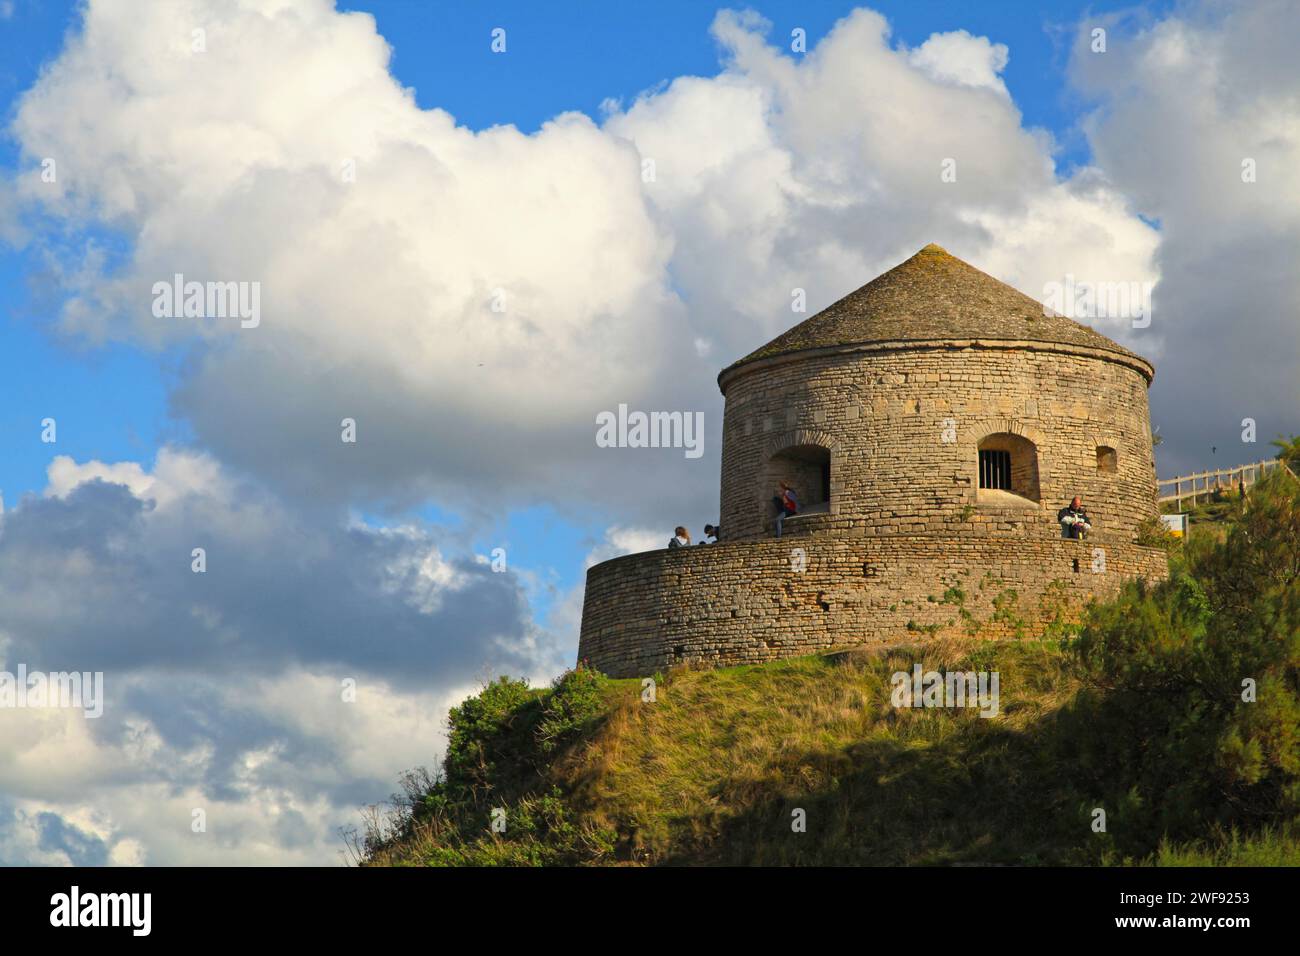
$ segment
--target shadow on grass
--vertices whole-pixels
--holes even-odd
[[[1080,735],[1115,727],[1121,714],[1112,702],[1086,693],[1019,728],[966,711],[898,711],[871,737],[838,749],[782,753],[753,776],[721,782],[713,794],[718,806],[738,808],[701,840],[680,844],[662,863],[669,865],[1098,865],[1141,860],[1155,853],[1163,842],[1192,835],[1161,832],[1159,794],[1142,797],[1139,763],[1117,773],[1113,763],[1098,764],[1093,747],[1080,747]],[[1097,809],[1105,811],[1106,832],[1094,830]]]

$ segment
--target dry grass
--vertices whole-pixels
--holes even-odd
[[[788,844],[789,813],[777,811],[791,800],[824,798],[851,781],[887,791],[892,781],[915,785],[913,750],[928,766],[960,764],[967,749],[995,726],[999,734],[1020,732],[1067,701],[1073,690],[1055,646],[1035,643],[992,645],[967,638],[946,638],[918,647],[870,648],[723,670],[672,672],[659,687],[656,703],[641,703],[638,682],[621,682],[613,689],[609,717],[597,734],[569,753],[554,771],[576,806],[586,808],[597,823],[625,833],[629,858],[641,862],[674,862],[690,856],[738,862],[728,839],[737,826],[753,831],[744,842],[762,858],[774,850],[762,839],[765,833],[778,844]],[[972,711],[895,709],[890,703],[890,676],[897,671],[909,672],[918,661],[927,670],[998,668],[1001,676],[1001,715],[988,721]],[[835,801],[834,832],[855,829],[855,801]],[[875,777],[857,781],[866,764]]]

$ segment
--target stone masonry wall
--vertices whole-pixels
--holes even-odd
[[[802,531],[785,538],[735,542],[634,554],[601,563],[588,570],[578,659],[614,677],[646,676],[681,663],[721,666],[764,661],[868,643],[895,643],[923,639],[937,632],[976,633],[988,637],[1041,634],[1053,619],[1071,620],[1088,598],[1113,596],[1125,578],[1161,579],[1168,573],[1164,552],[1101,533],[1086,541],[1064,540],[1051,531],[1013,539],[972,523],[950,537],[897,535],[884,537],[835,529],[817,531],[808,523],[830,519],[816,514],[805,519]]]
[[[1132,539],[1140,521],[1156,513],[1154,464],[1144,371],[1108,353],[1091,353],[1067,347],[950,343],[799,354],[786,360],[745,366],[722,377],[725,393],[720,520],[725,542],[770,535],[773,513],[768,461],[783,447],[814,444],[831,449],[831,515],[841,520],[824,524],[864,534],[952,533],[971,524],[1018,535],[1055,527],[1055,514],[1075,494],[1082,495],[1096,526]],[[1035,443],[1038,460],[1039,502],[978,493],[977,465],[979,440],[999,431],[1019,435]],[[1097,469],[1097,448],[1115,448],[1117,468],[1112,474]],[[944,441],[947,420],[953,424],[952,442]]]

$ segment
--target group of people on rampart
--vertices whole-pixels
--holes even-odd
[[[674,532],[674,537],[669,540],[669,549],[690,546],[692,542],[689,531],[683,526],[677,526]],[[702,539],[696,544],[703,545],[716,543],[719,532],[719,527],[709,524],[705,524]]]
[[[1081,496],[1075,495],[1069,504],[1057,513],[1057,519],[1061,527],[1062,537],[1083,540],[1092,529],[1092,522],[1083,504]],[[798,514],[799,504],[796,490],[787,481],[780,481],[771,502],[775,510],[775,537],[782,537],[784,520]],[[686,527],[678,526],[668,544],[669,549],[688,546],[692,543]],[[698,544],[716,543],[721,532],[718,526],[706,524],[704,528],[704,537]]]

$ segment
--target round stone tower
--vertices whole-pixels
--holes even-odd
[[[1162,578],[1167,572],[1163,552],[1136,543],[1140,524],[1157,513],[1147,390],[1154,374],[1152,364],[1084,325],[1051,313],[1034,300],[932,245],[724,370],[718,380],[725,399],[719,544],[626,556],[595,566],[588,573],[579,658],[615,676],[643,675],[676,663],[736,664],[867,642],[913,640],[951,628],[988,636],[1031,634],[1071,618],[1089,597],[1114,593],[1125,577]],[[1055,515],[1076,495],[1082,496],[1095,528],[1086,540],[1064,539]],[[801,508],[775,539],[773,497],[781,480],[795,488]]]

